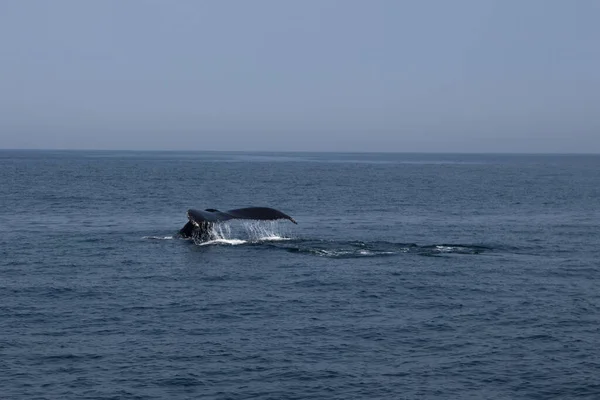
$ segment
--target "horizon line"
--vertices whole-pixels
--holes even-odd
[[[502,152],[478,151],[457,152],[449,151],[369,151],[353,151],[347,150],[343,151],[335,150],[259,150],[255,149],[249,150],[198,150],[162,149],[99,149],[79,148],[75,149],[69,148],[0,148],[0,151],[38,151],[42,152],[47,151],[78,152],[145,152],[150,153],[155,152],[190,153],[297,153],[317,153],[324,154],[328,153],[345,154],[423,154],[468,155],[570,155],[593,156],[600,155],[600,152],[528,152],[524,151]]]

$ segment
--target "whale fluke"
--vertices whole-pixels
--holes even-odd
[[[298,223],[290,216],[276,209],[265,207],[250,207],[230,210],[224,212],[214,209],[199,210],[195,209],[190,209],[187,211],[188,221],[179,232],[182,237],[187,238],[191,237],[196,233],[205,238],[213,224],[230,220],[235,219],[264,220],[271,220],[286,219],[296,224]]]

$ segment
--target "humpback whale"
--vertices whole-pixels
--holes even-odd
[[[211,239],[211,232],[214,224],[234,219],[265,220],[271,220],[286,219],[296,224],[298,223],[290,216],[276,209],[265,207],[250,207],[223,211],[212,209],[201,210],[189,209],[187,212],[188,221],[179,232],[180,236],[186,238],[197,237],[202,241],[206,241]]]

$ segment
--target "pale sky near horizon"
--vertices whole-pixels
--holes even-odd
[[[318,151],[475,152],[567,152],[600,153],[600,0],[411,0],[354,0],[152,1],[8,0],[0,2],[0,148]]]

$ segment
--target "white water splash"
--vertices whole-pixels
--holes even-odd
[[[193,238],[195,244],[203,246],[215,244],[238,245],[248,243],[254,243],[268,241],[276,241],[291,240],[291,238],[285,236],[279,224],[275,221],[244,221],[240,224],[227,222],[213,225],[210,231],[210,240],[204,241],[200,238]]]
[[[290,240],[282,231],[281,226],[275,221],[244,221],[242,225],[252,242],[267,241],[273,241]]]
[[[227,240],[231,239],[232,234],[231,227],[229,223],[224,223],[220,224],[213,224],[210,232],[214,240]]]
[[[214,224],[210,226],[208,233],[210,236],[210,240],[205,240],[205,237],[196,236],[196,234],[193,234],[192,239],[196,245],[219,244],[235,244],[230,241],[238,241],[241,239],[233,239],[232,237],[231,228],[229,223],[224,223],[220,224]]]

